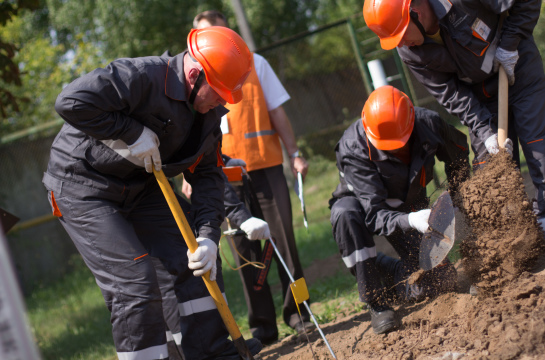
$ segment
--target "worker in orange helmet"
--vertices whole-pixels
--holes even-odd
[[[309,165],[298,147],[291,123],[283,105],[290,97],[267,60],[258,54],[253,53],[252,71],[244,85],[245,95],[240,103],[226,106],[230,111],[222,119],[223,140],[222,145],[222,153],[229,157],[231,162],[235,161],[246,168],[265,220],[270,228],[270,235],[275,242],[289,272],[297,279],[303,277],[303,270],[299,257],[294,234],[291,203],[288,186],[284,173],[282,143],[287,151],[291,170],[296,179],[299,172],[305,180]],[[243,289],[248,308],[248,321],[251,334],[265,345],[278,341],[279,334],[273,294],[267,281],[259,291],[254,286],[255,270],[251,267],[243,267],[239,273],[243,284]],[[290,290],[290,277],[276,256],[283,300],[282,312],[284,323],[301,335],[315,328],[306,309],[298,307]],[[251,259],[261,258],[261,245],[253,236],[237,236],[233,238],[232,248],[235,262],[239,265],[243,258]],[[217,10],[207,10],[195,16],[193,24],[194,28],[206,28],[210,26],[228,26],[226,16]],[[248,235],[255,231],[259,232],[265,225],[257,218],[244,216],[244,222],[232,216],[229,220],[234,227],[238,227]],[[234,186],[236,193],[241,200],[246,197],[242,186]],[[189,196],[189,188],[186,184],[184,193]]]
[[[190,31],[187,39],[188,50],[174,56],[168,55],[118,59],[75,80],[62,91],[55,104],[56,110],[66,122],[53,143],[48,167],[43,179],[53,211],[70,236],[95,278],[110,311],[114,342],[119,359],[167,359],[167,330],[163,319],[160,288],[154,262],[156,258],[172,276],[181,326],[181,345],[186,359],[239,359],[239,354],[201,277],[208,271],[223,292],[221,261],[217,257],[217,245],[221,236],[220,227],[224,216],[220,118],[228,112],[223,105],[240,101],[242,97],[242,86],[250,72],[252,56],[243,40],[236,32],[222,26]],[[190,253],[153,173],[153,167],[171,178],[180,174],[193,186],[192,205],[178,198],[197,237],[198,247],[194,253]],[[257,339],[249,339],[246,344],[252,354],[258,353],[263,346]]]
[[[474,166],[483,165],[489,155],[500,151],[497,138],[498,98],[498,71],[500,66],[506,71],[509,84],[509,115],[508,138],[503,145],[519,165],[519,142],[523,151],[535,189],[534,210],[542,227],[545,228],[545,119],[545,75],[542,59],[532,35],[540,14],[542,1],[488,0],[477,1],[469,0],[365,0],[363,14],[368,27],[377,34],[384,49],[396,48],[401,58],[416,77],[448,112],[459,117],[462,124],[468,126],[471,143],[475,155]]]
[[[334,236],[346,267],[356,277],[360,301],[365,302],[369,308],[373,331],[378,334],[389,332],[398,325],[391,306],[395,300],[404,301],[416,301],[456,288],[456,270],[447,260],[439,266],[427,272],[420,283],[411,285],[407,280],[410,275],[419,269],[419,248],[423,233],[428,229],[429,201],[426,192],[426,185],[433,180],[435,157],[444,162],[451,192],[457,190],[457,185],[469,175],[468,146],[465,135],[441,119],[437,113],[423,108],[415,108],[406,94],[391,86],[383,86],[371,93],[364,106],[361,119],[353,123],[345,132],[335,148],[340,181],[330,200],[331,220]],[[373,235],[383,235],[398,253],[399,260],[377,252]]]

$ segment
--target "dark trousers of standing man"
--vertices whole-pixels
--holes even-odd
[[[303,272],[295,242],[292,220],[292,212],[288,186],[283,171],[282,165],[248,172],[264,216],[264,220],[268,223],[272,237],[276,242],[277,248],[295,280],[303,277]],[[260,291],[253,288],[256,271],[255,267],[247,266],[240,270],[240,274],[243,284],[246,302],[248,306],[249,324],[252,335],[266,343],[276,340],[278,336],[278,330],[276,324],[276,315],[272,295],[269,285],[266,281]],[[286,324],[293,328],[300,320],[296,304],[289,286],[291,281],[283,266],[275,255],[278,272],[281,282],[284,301],[283,308],[283,318]],[[251,241],[241,236],[235,236],[235,242],[238,252],[247,259],[253,261],[261,261],[261,241]],[[304,321],[309,321],[309,315],[304,307],[299,306]],[[235,188],[240,199],[245,200],[242,185]],[[240,265],[241,258],[233,251],[236,264]]]

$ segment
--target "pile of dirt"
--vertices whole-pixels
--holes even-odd
[[[427,360],[506,360],[511,359],[536,360],[545,358],[545,275],[544,237],[531,208],[530,201],[525,193],[522,178],[507,153],[502,152],[490,160],[487,167],[475,173],[461,188],[454,201],[463,212],[473,232],[461,245],[464,258],[455,265],[458,275],[457,291],[414,304],[395,306],[395,312],[401,322],[398,330],[385,335],[375,335],[371,329],[370,314],[366,311],[343,317],[320,327],[338,360],[374,359]],[[317,360],[334,359],[318,331],[314,330],[308,337],[293,335],[263,349],[259,355],[266,360]],[[477,283],[480,296],[470,295],[470,285]],[[329,264],[333,270],[338,268],[340,259],[333,257]],[[322,304],[314,303],[310,307],[318,310]],[[321,262],[321,269],[326,268],[327,262]],[[305,269],[306,277],[313,276]]]
[[[523,272],[516,281],[508,284],[501,289],[498,295],[482,298],[468,294],[470,282],[461,265],[461,261],[456,264],[459,282],[457,292],[444,294],[437,298],[410,305],[399,306],[395,308],[397,316],[401,319],[401,326],[398,330],[385,335],[377,335],[373,333],[370,322],[370,316],[367,311],[341,318],[320,327],[338,360],[384,359],[421,360],[504,360],[511,359],[536,360],[545,358],[545,269],[545,258],[541,258],[541,267],[530,272]],[[310,344],[305,336],[290,336],[262,350],[260,355],[263,360],[317,360],[334,359],[318,331],[314,330],[309,336]],[[312,308],[321,306],[313,303]]]
[[[464,268],[470,275],[481,295],[498,295],[503,287],[521,274],[531,268],[545,247],[543,233],[532,210],[532,204],[526,193],[523,178],[509,154],[504,150],[489,159],[486,165],[460,186],[459,191],[453,201],[467,218],[472,234],[461,243],[461,251],[464,261]]]

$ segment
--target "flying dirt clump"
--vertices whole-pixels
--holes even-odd
[[[476,284],[480,295],[498,295],[503,287],[522,273],[532,267],[538,257],[545,249],[544,235],[532,210],[531,202],[526,193],[522,177],[511,157],[506,151],[502,150],[496,155],[492,156],[483,168],[475,172],[473,176],[463,183],[454,199],[455,203],[467,218],[472,234],[462,242],[460,247],[463,258],[464,266]]]

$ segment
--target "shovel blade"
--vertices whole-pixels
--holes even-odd
[[[248,348],[244,339],[241,335],[238,339],[234,339],[233,342],[238,351],[239,355],[242,360],[254,360],[254,356],[253,356]]]
[[[419,261],[420,268],[427,271],[432,269],[441,263],[447,256],[454,244],[453,240],[448,238],[437,232],[433,231],[430,231],[424,234],[420,248]]]
[[[420,247],[419,262],[420,267],[425,270],[429,270],[440,264],[447,256],[455,242],[455,211],[450,194],[446,191],[439,196],[439,197],[432,206],[428,223],[430,229],[423,236]]]

